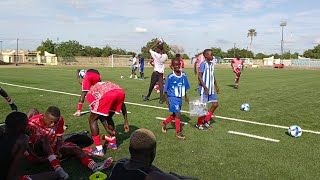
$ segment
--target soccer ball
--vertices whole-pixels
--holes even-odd
[[[124,79],[124,76],[122,76],[119,78]]]
[[[158,38],[157,41],[160,43],[158,44],[163,44],[164,40],[162,38]]]
[[[239,71],[240,70],[242,70],[242,65],[240,63],[238,66]]]
[[[299,126],[295,125],[291,126],[290,126],[288,130],[289,135],[293,137],[297,137],[296,138],[301,136],[302,134],[302,130]]]
[[[245,103],[241,105],[241,110],[244,111],[249,111],[250,109],[250,105],[246,103]]]
[[[79,77],[83,79],[85,77],[86,71],[87,70],[80,70],[79,75]]]

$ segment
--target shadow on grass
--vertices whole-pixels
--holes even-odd
[[[119,124],[117,125],[116,126],[116,130],[117,134],[116,135],[117,141],[117,145],[120,146],[125,140],[129,139],[131,134],[136,130],[140,128],[138,127],[133,125],[129,125],[130,131],[127,133],[124,132],[124,129],[123,124]],[[108,145],[105,142],[104,146]]]
[[[226,86],[234,88],[236,86],[234,85],[226,85]]]

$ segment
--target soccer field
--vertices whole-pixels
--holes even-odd
[[[159,94],[154,91],[150,98],[155,100],[148,102],[142,101],[141,95],[146,95],[149,84],[152,69],[146,69],[145,75],[148,79],[142,80],[129,79],[130,68],[97,68],[100,72],[104,81],[111,81],[120,85],[126,92],[127,109],[131,112],[128,116],[131,133],[138,128],[147,128],[155,133],[157,140],[157,153],[154,164],[165,172],[173,171],[178,174],[196,177],[202,179],[318,179],[320,175],[320,125],[319,121],[320,107],[320,71],[304,70],[264,69],[245,69],[240,80],[239,89],[233,89],[234,75],[231,69],[216,69],[215,74],[220,90],[218,97],[219,106],[215,113],[217,117],[213,117],[213,130],[201,131],[195,128],[196,118],[186,113],[182,113],[182,121],[190,123],[182,127],[186,140],[180,140],[175,137],[174,126],[170,126],[166,134],[162,134],[158,117],[166,118],[169,114],[168,110],[159,108],[166,108],[165,103],[161,105],[158,101]],[[78,117],[73,117],[82,88],[76,80],[75,68],[52,68],[48,67],[28,68],[20,67],[16,68],[0,68],[0,86],[6,90],[17,105],[20,111],[25,112],[32,107],[36,107],[43,113],[51,104],[59,107],[68,127],[66,133],[89,130],[88,114]],[[118,133],[117,139],[120,149],[116,151],[108,150],[105,156],[112,156],[115,160],[129,156],[128,146],[130,134],[123,133],[123,117],[119,115],[114,117]],[[61,163],[72,179],[88,179],[92,171],[84,167],[74,158]],[[197,78],[193,73],[192,69],[186,69],[191,87],[188,94],[190,100],[197,98]],[[285,128],[293,125],[299,125],[303,130],[302,136],[298,138],[289,137]],[[275,142],[227,133],[233,131],[275,139],[280,141]],[[0,122],[3,122],[11,108],[2,100],[0,108]],[[49,166],[33,166],[26,168],[31,173],[50,168]],[[243,103],[250,103],[251,109],[247,112],[242,112],[239,106]],[[188,104],[184,103],[182,110],[189,111]],[[85,104],[83,109],[84,111],[89,107]],[[101,135],[104,131],[100,127]],[[167,67],[166,74],[170,72]],[[126,77],[122,80],[120,76]],[[109,174],[110,170],[104,172]]]

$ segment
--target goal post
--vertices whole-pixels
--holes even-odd
[[[126,67],[131,66],[131,62],[132,63],[130,60],[132,59],[132,55],[126,55],[112,54],[110,57],[110,61],[112,62],[108,63],[108,64],[112,65],[108,67]]]

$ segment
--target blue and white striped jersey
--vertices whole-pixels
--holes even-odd
[[[203,61],[200,65],[200,73],[202,73],[202,79],[204,83],[209,90],[209,95],[211,95],[215,93],[214,90],[214,63],[212,62]],[[206,93],[204,88],[203,88],[201,84],[199,86],[199,94],[201,95]]]
[[[191,88],[190,87],[186,74],[183,72],[182,71],[180,76],[178,76],[173,72],[167,76],[167,77],[164,89],[164,92],[166,92],[169,98],[170,97],[181,97],[185,96],[187,90]]]

